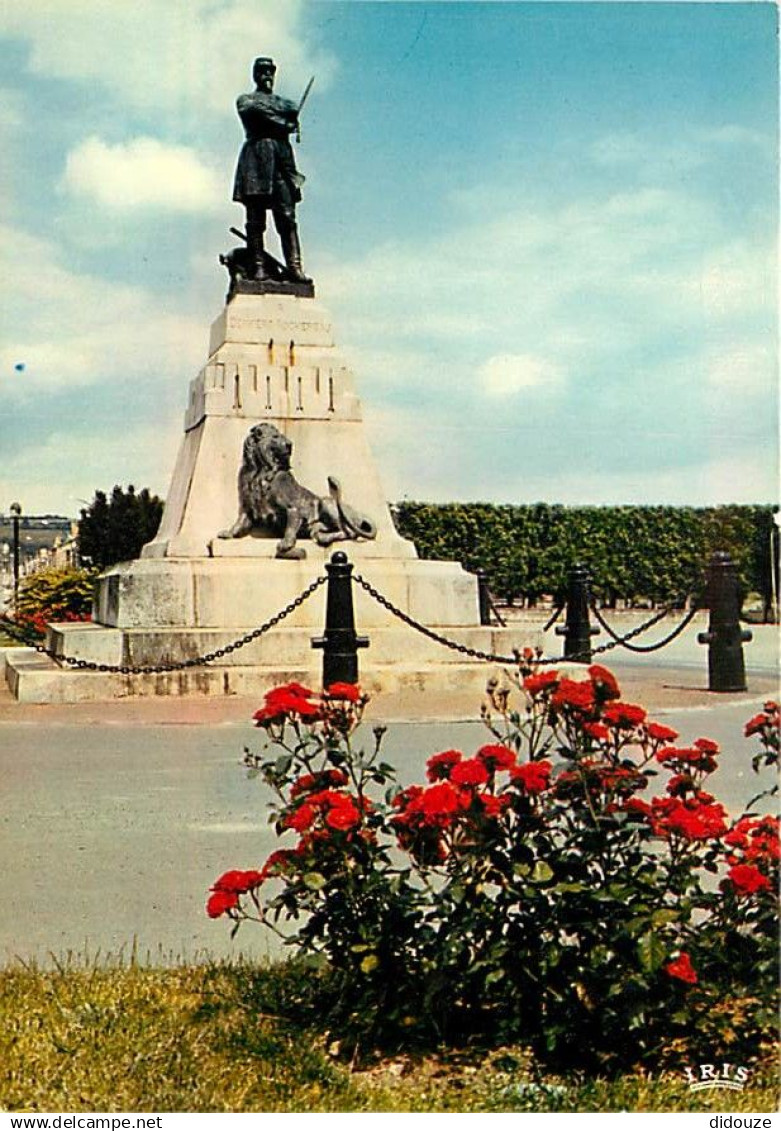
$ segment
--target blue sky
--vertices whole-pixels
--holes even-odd
[[[278,92],[298,99],[311,73],[317,78],[306,108],[298,163],[308,180],[299,214],[305,262],[356,375],[373,446],[390,499],[677,503],[774,501],[777,491],[777,12],[773,3],[503,3],[289,0],[37,0],[0,8],[3,270],[0,357],[0,512],[17,497],[27,511],[73,513],[98,489],[129,482],[165,493],[180,437],[188,382],[205,361],[209,325],[222,305],[226,280],[216,256],[234,242],[227,232],[244,214],[230,199],[233,171],[242,136],[234,106],[257,53],[276,57]]]

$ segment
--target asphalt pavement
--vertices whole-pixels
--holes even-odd
[[[254,957],[279,953],[279,944],[259,926],[246,924],[232,943],[226,922],[208,920],[203,909],[209,885],[224,869],[257,867],[279,842],[267,820],[268,793],[258,780],[249,780],[242,762],[244,746],[258,750],[262,735],[250,722],[257,703],[240,699],[137,700],[66,706],[19,705],[0,692],[0,773],[4,785],[0,821],[0,961],[101,960],[136,950],[141,959],[159,963],[243,954]],[[689,741],[704,734],[721,742],[723,752],[712,790],[736,815],[770,780],[751,771],[752,743],[743,737],[743,725],[767,697],[777,697],[778,630],[760,625],[746,651],[749,691],[722,695],[707,692],[705,649],[696,644],[696,628],[663,652],[669,663],[612,654],[602,660],[618,674],[625,701],[642,703]],[[376,699],[367,710],[367,742],[375,722],[390,722],[383,751],[404,783],[423,779],[425,760],[436,751],[456,746],[468,753],[487,739],[478,717],[479,704],[456,696],[409,695]],[[560,641],[544,640],[547,647],[561,649]]]

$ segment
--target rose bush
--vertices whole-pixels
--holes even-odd
[[[472,755],[449,749],[428,758],[425,784],[398,786],[391,766],[380,760],[383,729],[377,727],[368,750],[356,740],[367,698],[353,685],[336,685],[319,694],[296,683],[272,690],[254,719],[267,738],[263,754],[246,753],[247,765],[275,791],[272,822],[288,843],[276,850],[259,870],[226,873],[214,885],[206,908],[209,916],[263,922],[290,942],[314,969],[321,1008],[337,1036],[364,1048],[395,1043],[527,1040],[541,1056],[568,1065],[615,1068],[628,1064],[655,1064],[684,1037],[689,1055],[753,1057],[774,1026],[779,821],[751,811],[733,820],[706,787],[721,752],[707,737],[681,747],[675,730],[650,720],[642,706],[624,703],[615,676],[597,664],[578,674],[541,668],[527,651],[512,689],[491,683],[481,714],[491,738]],[[754,768],[778,759],[778,707],[768,704],[745,728],[762,744]]]
[[[25,577],[20,582],[16,603],[15,620],[18,626],[26,630],[34,637],[44,637],[49,622],[73,622],[90,620],[95,583],[96,571],[65,567],[47,567]]]

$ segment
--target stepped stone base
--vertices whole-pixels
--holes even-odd
[[[136,675],[85,671],[62,665],[31,649],[11,649],[6,654],[6,680],[18,701],[30,703],[64,703],[155,696],[257,696],[259,703],[264,693],[277,684],[296,679],[316,688],[320,682],[322,655],[311,648],[311,631],[303,628],[278,629],[216,663],[183,671]],[[371,631],[369,648],[359,654],[361,686],[373,695],[406,691],[469,692],[478,703],[489,677],[501,671],[501,664],[469,660],[402,626]],[[62,653],[109,665],[154,664],[201,655],[236,639],[229,632],[213,630],[176,631],[151,633],[147,630],[106,629],[96,625],[50,625],[47,644]],[[524,643],[520,632],[506,629],[466,628],[447,633],[455,641],[485,652],[506,655]]]
[[[115,566],[101,577],[94,619],[108,628],[175,629],[182,633],[191,628],[242,629],[242,634],[265,622],[298,597],[317,578],[323,575],[331,553],[307,543],[311,556],[301,561],[285,561],[272,558],[232,558],[144,559]],[[422,561],[415,559],[378,559],[369,557],[371,544],[350,544],[347,548],[356,571],[396,606],[428,627],[475,626],[480,622],[476,579],[455,563]],[[354,584],[355,616],[361,631],[398,622],[370,596]],[[324,627],[325,585],[285,620],[285,627],[302,626],[320,631]],[[264,541],[269,554],[274,542]]]

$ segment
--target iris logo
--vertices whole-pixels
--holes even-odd
[[[725,1062],[719,1065],[711,1064],[700,1064],[697,1068],[685,1067],[684,1072],[691,1092],[713,1089],[726,1089],[736,1091],[742,1091],[749,1077],[749,1069],[744,1066],[734,1065]]]

